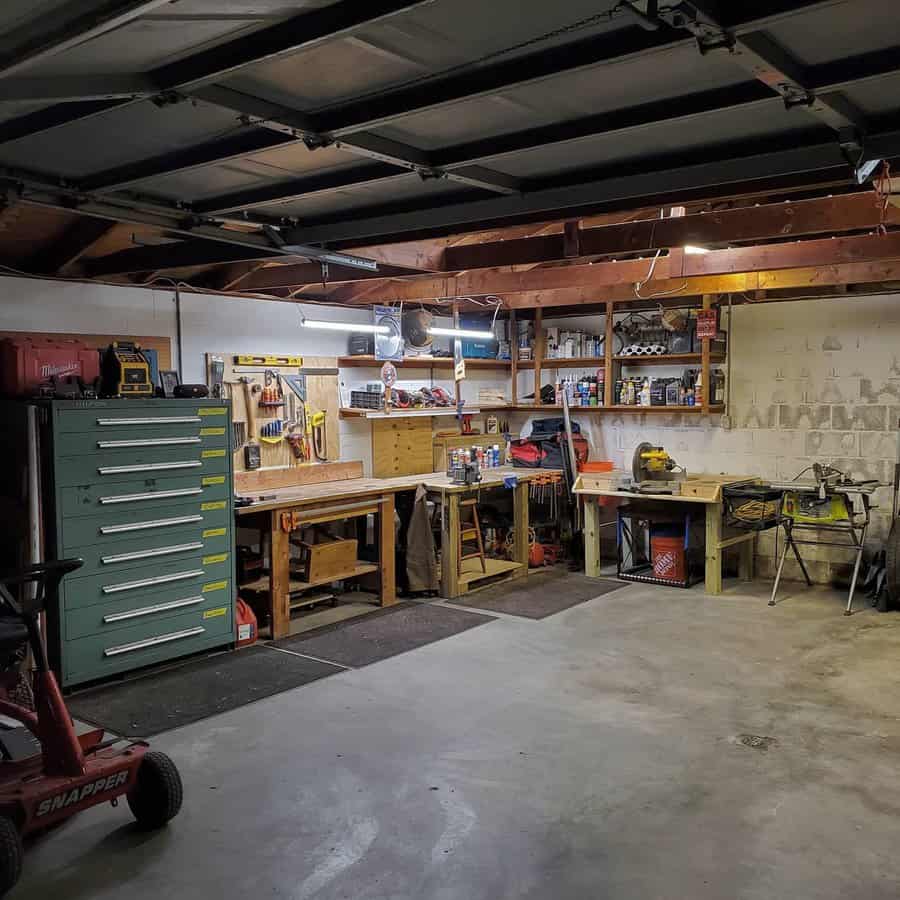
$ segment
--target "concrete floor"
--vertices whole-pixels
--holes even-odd
[[[30,848],[17,898],[262,898],[383,900],[545,900],[614,900],[895,898],[900,877],[900,692],[896,688],[900,641],[900,615],[881,615],[867,608],[850,619],[841,616],[842,594],[791,587],[777,608],[767,609],[763,584],[715,598],[693,591],[630,586],[542,621],[505,618],[362,670],[350,671],[168,734],[153,741],[177,760],[186,785],[185,810],[165,831],[147,836],[133,831],[126,806],[89,811]]]

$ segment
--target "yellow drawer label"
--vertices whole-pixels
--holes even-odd
[[[221,607],[214,609],[208,610],[203,613],[203,619],[210,619],[227,615],[227,607]]]
[[[213,408],[198,408],[197,415],[202,417],[219,416],[225,416],[227,412],[227,407],[217,407]]]
[[[224,590],[227,586],[228,582],[223,580],[224,581],[211,582],[202,586],[202,593],[206,593],[219,590]]]
[[[201,511],[225,510],[227,506],[227,501],[209,501],[201,504]]]
[[[220,563],[227,561],[228,557],[227,553],[213,555],[202,557],[202,565],[208,565]]]
[[[216,528],[214,529],[207,529],[202,532],[202,537],[205,538],[217,537],[226,535],[226,528]]]
[[[224,484],[226,479],[225,480],[225,476],[207,476],[202,479],[202,486],[208,486]]]
[[[217,450],[206,450],[201,452],[201,458],[203,459],[220,458],[225,457],[226,453],[225,449],[219,449]]]
[[[207,427],[200,429],[200,436],[223,436],[225,433],[225,427]]]

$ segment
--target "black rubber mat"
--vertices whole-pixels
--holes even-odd
[[[124,736],[143,737],[155,735],[311,682],[344,670],[337,667],[285,653],[261,645],[257,645],[234,652],[219,654],[111,685],[89,690],[66,698],[72,716]]]
[[[303,634],[277,641],[275,646],[353,667],[361,667],[454,635],[494,620],[494,617],[422,603],[407,602],[379,610],[364,616],[312,630]]]
[[[524,580],[515,581],[487,588],[453,600],[454,604],[534,619],[542,619],[571,607],[627,586],[624,582],[592,578],[577,573],[539,572],[530,575]]]

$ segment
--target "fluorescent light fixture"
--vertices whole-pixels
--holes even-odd
[[[344,331],[360,333],[371,333],[386,334],[390,332],[390,328],[386,325],[366,323],[359,323],[318,320],[304,318],[301,322],[303,327],[315,329],[338,331]]]
[[[457,329],[453,328],[432,327],[427,330],[430,335],[447,336],[459,338],[494,339],[494,334],[492,330]]]
[[[690,255],[701,255],[709,253],[709,249],[701,246],[695,245],[685,245],[683,248],[684,253]]]

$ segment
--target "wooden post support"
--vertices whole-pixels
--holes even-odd
[[[603,405],[610,408],[613,404],[613,389],[617,374],[614,367],[614,305],[614,301],[607,301],[605,309],[605,329],[604,352],[605,365],[604,382],[604,392]]]
[[[272,638],[277,639],[288,636],[290,631],[290,534],[282,528],[282,511],[277,509],[270,512],[270,579],[269,602]]]
[[[442,507],[441,560],[441,596],[446,599],[456,598],[460,594],[458,572],[459,561],[458,554],[458,548],[460,521],[459,494],[454,492],[448,493],[442,492],[440,500]]]
[[[582,498],[584,510],[584,537],[585,575],[592,577],[599,577],[601,573],[600,510],[598,498],[586,496]]]
[[[453,301],[452,307],[453,329],[460,329],[459,309],[459,305],[458,301]],[[460,391],[462,382],[456,378],[456,368],[454,362],[454,377],[455,399],[458,404],[462,400]],[[451,347],[453,351],[453,356],[455,361],[455,348],[456,342],[460,338],[454,338]]]
[[[544,343],[543,318],[542,310],[539,306],[535,311],[534,326],[534,350],[533,354],[534,364],[534,402],[537,407],[541,404],[541,391],[542,367],[544,356]]]
[[[395,530],[394,526],[395,500],[393,494],[386,494],[381,499],[376,520],[378,543],[380,602],[383,607],[397,603],[396,590],[395,557]]]
[[[524,565],[523,574],[527,574],[529,561],[529,544],[528,540],[529,526],[529,494],[528,483],[520,481],[514,490],[514,560]]]
[[[511,405],[514,406],[518,405],[518,390],[517,386],[518,368],[518,340],[517,321],[516,310],[510,310],[508,327],[509,327],[510,352],[511,360]]]
[[[751,539],[743,542],[740,546],[739,551],[740,555],[739,560],[739,577],[742,581],[749,582],[753,580],[754,576],[755,549],[756,547],[756,535],[754,534]]]
[[[722,572],[720,543],[722,539],[722,503],[705,503],[706,518],[705,538],[706,542],[705,559],[705,590],[707,594],[716,595],[722,593]]]
[[[701,400],[702,410],[707,413],[709,409],[710,387],[710,338],[703,338],[701,345],[701,375],[702,379]],[[712,307],[713,295],[705,294],[702,299],[702,310],[708,310]]]

